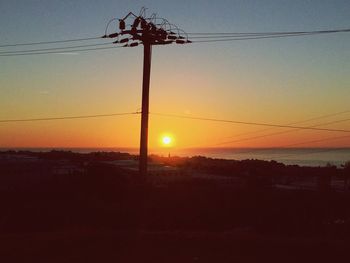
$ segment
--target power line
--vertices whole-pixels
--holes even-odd
[[[56,51],[38,52],[26,53],[6,54],[0,54],[0,57],[14,56],[33,55],[53,54],[68,54],[72,52],[83,52],[88,51],[105,50],[118,48],[122,48],[124,46],[114,46],[110,47],[95,48],[81,49],[74,49],[59,51],[60,50]]]
[[[0,120],[0,123],[4,123],[23,122],[27,122],[46,121],[65,120],[76,119],[86,119],[93,118],[112,117],[117,116],[136,115],[141,113],[139,112],[127,112],[123,113],[117,113],[103,114],[89,115],[69,116],[52,117],[38,118],[18,119],[6,119]]]
[[[82,41],[86,41],[99,39],[102,37],[87,37],[89,38],[84,38],[68,39],[62,40],[48,41],[34,42],[22,43],[18,43],[6,44],[0,45],[0,47],[9,47],[22,46],[39,45],[49,44],[62,43],[75,42]]]
[[[248,138],[244,139],[226,142],[219,143],[213,144],[207,145],[209,144],[203,145],[205,144],[197,145],[192,145],[190,146],[191,148],[196,147],[206,147],[204,148],[213,147],[218,147],[218,146],[232,143],[239,142],[247,141],[251,140],[256,139],[267,137],[275,135],[282,134],[295,131],[296,130],[288,130],[288,131],[276,133],[265,135]],[[333,140],[345,138],[350,138],[350,136],[342,136],[340,137],[333,137],[322,139],[309,141],[287,145],[278,146],[274,146],[274,148],[286,148],[294,146],[312,143],[322,142],[330,140]],[[249,149],[239,153],[248,153],[253,152],[253,151]]]
[[[347,111],[343,111],[325,115],[323,115],[307,119],[295,122],[288,123],[285,125],[292,125],[299,124],[316,120],[327,118],[331,117],[348,113],[350,113],[350,110],[345,110]],[[249,132],[247,132],[235,135],[236,136],[231,136],[223,138],[221,139],[229,139],[244,136],[251,134],[254,134],[263,132],[275,129],[273,128],[267,128],[265,129],[257,130]]]
[[[268,127],[287,128],[295,129],[310,130],[322,131],[335,132],[341,132],[350,133],[350,130],[337,129],[319,128],[313,127],[297,126],[287,125],[275,124],[267,123],[249,122],[233,120],[219,119],[213,118],[197,117],[193,117],[189,116],[172,114],[156,113],[149,113],[152,115],[167,117],[171,117],[185,119],[208,121],[227,123],[242,124],[247,125],[264,126]]]
[[[334,30],[330,30],[308,31],[282,32],[262,32],[248,33],[244,32],[236,33],[188,33],[191,39],[210,39],[208,40],[197,40],[191,42],[195,43],[221,42],[231,41],[254,40],[262,39],[277,38],[291,37],[300,36],[306,36],[324,34],[339,33],[343,33],[350,32],[350,29],[338,29]]]
[[[90,47],[105,46],[113,44],[111,43],[100,43],[96,44],[78,45],[74,46],[60,47],[49,48],[39,49],[19,50],[11,51],[1,51],[0,54],[15,54],[19,53],[36,52],[41,52],[55,50],[59,50],[72,49],[79,48]]]
[[[218,143],[208,145],[208,144],[193,145],[190,147],[214,147],[216,146],[228,144],[240,142],[252,140],[259,139],[272,136],[289,133],[294,132],[299,130],[295,129],[290,129],[292,130],[283,131],[272,133],[255,136],[251,137],[233,140],[220,142]],[[299,124],[307,122],[326,118],[348,113],[350,112],[350,110],[346,110],[348,111],[344,111],[333,113],[311,118],[304,120],[286,124],[287,125],[292,125]],[[226,138],[221,138],[221,140],[252,134],[256,133],[263,132],[275,129],[275,127],[271,127],[265,129],[256,131],[239,134],[235,136],[225,137]],[[349,121],[350,119],[342,119],[324,123],[319,123],[308,127],[317,127],[327,125],[344,122]]]
[[[186,35],[194,35],[190,38],[198,39],[205,38],[210,38],[207,40],[196,40],[191,42],[196,43],[224,42],[236,41],[253,40],[275,38],[279,38],[299,36],[303,36],[319,34],[325,34],[346,32],[350,32],[350,29],[341,29],[337,30],[311,31],[283,32],[272,32],[250,33],[245,32],[235,33],[189,33]],[[84,47],[100,46],[109,45],[109,43],[100,43],[98,44],[93,44],[73,46],[63,47],[59,47],[40,49],[22,50],[8,51],[4,51],[0,52],[0,56],[14,56],[33,55],[52,54],[58,52],[50,52],[56,50],[65,50],[63,53],[83,51],[88,51],[108,49],[115,48],[113,47],[84,49],[74,50],[70,50],[72,49]],[[0,47],[12,47],[17,46],[36,45],[47,44],[64,43],[71,42],[92,40],[101,39],[101,37],[91,37],[89,38],[82,38],[62,40],[52,41],[48,41],[25,43],[18,43],[12,44],[0,45]]]
[[[300,129],[293,129],[291,130],[290,130],[278,132],[267,134],[251,137],[239,139],[236,140],[223,142],[215,144],[216,145],[221,145],[233,143],[246,141],[258,139],[272,136],[284,134],[293,132],[298,130]],[[339,123],[343,122],[350,121],[350,118],[346,119],[345,119],[333,121],[325,123],[321,123],[314,125],[310,126],[306,126],[309,128],[313,128],[317,127],[322,126]]]
[[[293,34],[295,35],[290,34],[288,35],[277,35],[265,36],[247,37],[228,38],[220,38],[216,39],[204,40],[192,41],[192,43],[202,43],[219,42],[225,42],[240,41],[251,40],[268,39],[281,38],[290,37],[303,36],[316,35],[314,34]]]
[[[265,36],[243,37],[230,37],[224,36],[216,38],[218,39],[200,40],[196,40],[190,42],[192,43],[201,43],[222,42],[228,42],[237,41],[252,40],[267,39],[280,38],[289,37],[300,36],[313,35],[317,33],[302,33],[300,34],[292,34],[270,35]],[[27,53],[27,52],[31,55],[42,54],[46,54],[46,53],[39,52],[41,53],[30,53],[32,51],[30,50],[25,50],[21,51],[8,51],[0,52],[0,56],[11,56],[19,54],[20,55],[25,55],[21,53]],[[110,43],[104,43],[100,44],[84,45],[79,46],[75,46],[77,48],[87,46],[85,47],[92,46],[107,45]],[[41,49],[42,50],[55,50],[66,49],[70,48],[70,47],[64,47],[60,48],[55,48]],[[33,51],[40,51],[40,49],[32,50]],[[54,52],[48,52],[47,54],[53,53],[56,53]],[[350,32],[348,31],[338,31],[341,32]],[[78,50],[81,51],[88,51],[88,49],[86,50]],[[332,31],[328,33],[336,33]],[[89,49],[92,50],[98,50],[96,49]],[[320,34],[322,33],[318,33],[316,34]],[[72,48],[74,48],[74,46],[71,47]]]
[[[270,37],[280,37],[299,36],[310,35],[314,35],[317,33],[297,33],[293,34],[254,34],[236,35],[202,35],[196,36],[198,35],[190,36],[191,39],[195,39],[218,38],[225,38],[244,39],[249,39],[253,37],[261,38]]]
[[[346,28],[344,29],[340,29],[324,30],[304,31],[292,31],[268,32],[213,32],[187,32],[187,35],[267,35],[286,34],[324,34],[333,33],[350,32],[350,28]]]
[[[291,36],[297,35],[320,34],[340,33],[345,32],[350,32],[350,29],[346,28],[346,29],[323,30],[313,31],[297,31],[265,32],[208,32],[191,32],[186,34],[192,38],[225,37],[245,37],[249,36],[250,37],[254,36],[261,37],[274,36],[279,35],[284,36],[293,35]],[[0,45],[0,48],[5,47],[27,46],[52,44],[63,43],[76,42],[94,40],[101,39],[101,37],[89,37],[85,38],[68,39],[48,41],[31,42],[23,43],[18,43],[4,44]],[[247,37],[243,39],[248,39]]]
[[[249,122],[245,122],[241,121],[220,119],[209,118],[199,117],[195,117],[180,115],[160,113],[151,113],[149,114],[154,115],[168,117],[172,117],[186,119],[191,119],[198,120],[219,122],[239,124],[249,125],[264,126],[274,127],[281,128],[302,129],[307,130],[328,131],[335,132],[350,132],[350,130],[319,128],[315,128],[318,126],[326,125],[343,122],[345,121],[349,121],[349,119],[338,120],[326,123],[319,124],[312,126],[299,126],[285,125],[265,123]],[[138,111],[136,112],[116,113],[106,114],[86,115],[74,116],[50,117],[40,118],[16,119],[4,119],[0,120],[0,123],[15,122],[21,122],[44,121],[53,120],[76,119],[91,118],[106,117],[140,114],[141,112]]]

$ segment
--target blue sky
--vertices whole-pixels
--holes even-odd
[[[338,27],[346,27],[349,23],[350,1],[334,1],[316,0],[312,1],[302,0],[290,1],[286,0],[242,1],[244,0],[194,1],[130,1],[106,0],[102,1],[80,0],[69,1],[65,0],[22,0],[10,1],[2,0],[0,4],[1,8],[1,38],[3,42],[28,39],[29,41],[42,38],[46,39],[67,36],[97,34],[102,31],[106,22],[110,17],[121,17],[130,10],[137,13],[142,6],[148,7],[149,13],[155,12],[165,17],[189,31],[235,31],[303,30],[324,29]]]

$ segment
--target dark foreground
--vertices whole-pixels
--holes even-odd
[[[166,232],[142,232],[138,233],[120,232],[102,232],[86,231],[78,232],[70,231],[68,232],[56,232],[2,236],[1,240],[2,244],[1,255],[2,262],[314,262],[318,261],[325,262],[348,262],[349,256],[349,246],[345,242],[315,239],[270,237],[241,232],[222,233],[181,232],[170,233]]]
[[[61,154],[61,158],[48,156],[39,160],[3,158],[0,164],[0,262],[226,262],[333,262],[340,260],[347,263],[350,258],[350,196],[348,191],[337,192],[322,187],[318,190],[293,190],[273,187],[270,180],[248,180],[238,177],[228,185],[209,177],[196,177],[180,176],[175,180],[173,176],[168,180],[142,181],[133,172],[105,162],[115,158],[98,156],[90,159],[71,158]],[[118,159],[128,159],[128,156],[120,155]]]

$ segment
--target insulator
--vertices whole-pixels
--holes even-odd
[[[160,29],[157,30],[158,35],[161,39],[165,40],[167,38],[167,34],[166,31],[160,28]]]
[[[119,40],[119,43],[125,43],[129,41],[129,39],[128,38],[124,38],[124,39]]]
[[[136,29],[139,25],[141,20],[140,17],[137,17],[134,21],[133,25],[131,26]]]
[[[176,42],[178,44],[185,44],[186,42],[187,41],[177,39]]]
[[[157,40],[152,44],[159,45],[164,45],[171,44],[174,42],[171,40],[165,40],[167,41],[161,40]]]
[[[169,34],[168,39],[172,40],[176,40],[177,38],[177,36],[170,35]]]
[[[135,47],[139,45],[139,43],[138,42],[134,42],[128,45],[131,47]]]
[[[100,37],[102,38],[107,38],[107,35],[103,35],[103,36]]]
[[[166,31],[163,30],[161,33],[161,38],[165,40],[167,38],[167,34]]]
[[[146,29],[148,25],[147,21],[143,19],[141,21],[141,27],[142,29]]]
[[[178,39],[185,39],[185,37],[181,36],[179,36]]]
[[[152,32],[152,33],[156,34],[157,30],[157,27],[152,23],[150,23],[149,26]]]
[[[126,25],[124,20],[119,20],[119,29],[121,30],[125,30]]]
[[[193,43],[193,42],[189,40],[188,39],[186,43]]]
[[[107,36],[110,38],[114,38],[118,37],[119,33],[113,33]]]

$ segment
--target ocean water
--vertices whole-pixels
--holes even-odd
[[[165,156],[171,155],[172,156],[204,156],[214,158],[228,159],[243,160],[247,159],[274,160],[286,164],[294,164],[302,166],[326,166],[328,163],[340,167],[348,161],[350,161],[350,148],[200,148],[178,149],[168,148],[166,149],[150,150],[150,154],[155,154]],[[0,150],[20,150],[41,151],[62,150],[85,153],[100,151],[110,151],[127,152],[133,154],[138,154],[138,148],[10,148],[0,148]]]
[[[244,148],[240,149],[234,148],[213,148],[209,149],[187,149],[182,153],[186,156],[192,156],[198,153],[204,153],[200,155],[215,158],[242,160],[248,159],[273,160],[286,164],[294,164],[304,166],[325,166],[329,164],[338,166],[339,167],[349,161],[350,161],[350,148],[256,148],[252,149]]]

